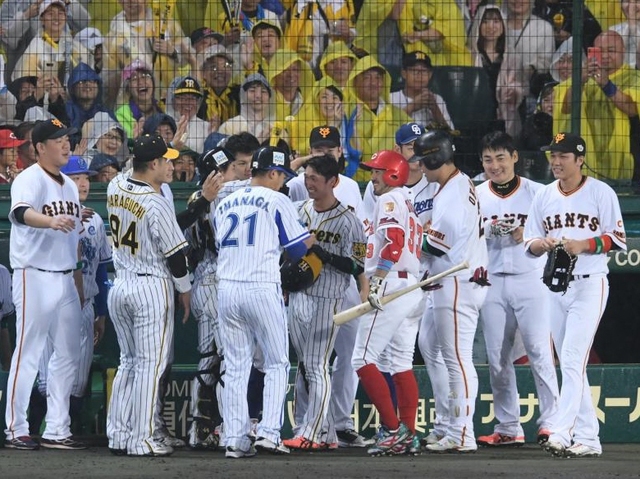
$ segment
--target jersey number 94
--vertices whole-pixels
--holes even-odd
[[[135,220],[131,222],[123,233],[124,228],[122,226],[120,218],[113,214],[109,216],[109,221],[112,234],[113,244],[117,250],[121,246],[129,247],[132,255],[135,255],[138,248],[139,248],[139,244],[137,240],[137,229],[136,231],[137,224]]]

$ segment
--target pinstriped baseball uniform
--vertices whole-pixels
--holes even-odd
[[[560,361],[562,381],[557,414],[552,419],[551,435],[548,439],[569,448],[571,442],[588,446],[598,452],[602,451],[599,436],[599,423],[592,401],[589,383],[585,367],[593,340],[608,299],[609,286],[607,278],[608,268],[606,254],[579,254],[573,272],[574,280],[570,282],[566,294],[552,293],[550,301],[551,331]],[[614,191],[607,184],[590,177],[583,177],[583,182],[571,192],[562,192],[558,180],[545,186],[537,193],[529,210],[524,232],[524,242],[526,250],[535,239],[548,237],[582,240],[606,234],[617,248],[626,250],[626,234],[618,199]]]
[[[218,249],[219,303],[219,318],[226,365],[223,411],[227,446],[246,451],[251,447],[247,435],[250,429],[247,401],[247,385],[256,341],[264,355],[265,380],[263,417],[257,428],[257,435],[279,444],[283,418],[283,409],[288,381],[289,362],[286,317],[280,284],[279,261],[282,249],[305,240],[310,234],[300,223],[295,208],[286,196],[261,186],[250,186],[239,190],[223,200],[216,208],[214,225]]]
[[[477,267],[487,267],[488,260],[486,243],[484,239],[479,205],[473,183],[464,173],[456,171],[434,196],[431,227],[426,230],[428,243],[446,254],[439,256],[430,256],[429,271],[438,274],[465,260],[471,267],[454,273],[439,281],[443,288],[432,292],[436,329],[442,352],[449,374],[449,402],[450,420],[445,437],[458,445],[473,449],[476,445],[473,429],[473,417],[478,386],[477,374],[472,361],[472,348],[480,308],[486,295],[487,288],[469,281]]]
[[[154,419],[161,377],[167,366],[174,325],[174,285],[166,258],[186,247],[187,243],[176,221],[173,207],[168,200],[145,182],[119,176],[110,183],[107,190],[107,203],[113,242],[113,256],[116,278],[108,297],[109,312],[117,333],[120,350],[120,364],[114,381],[107,419],[107,432],[110,448],[127,449],[129,454],[139,455],[154,453],[151,446],[156,426]]]
[[[481,310],[481,318],[489,363],[495,413],[498,423],[493,430],[498,433],[514,437],[524,437],[524,432],[520,424],[520,405],[513,359],[513,347],[516,331],[520,332],[534,377],[539,401],[540,415],[537,422],[539,428],[550,429],[552,417],[556,411],[559,393],[552,347],[550,341],[549,292],[540,280],[545,259],[527,256],[523,245],[515,242],[511,235],[490,237],[485,234],[488,249],[489,263],[488,271],[492,282]],[[507,196],[500,195],[492,186],[491,181],[487,181],[476,187],[483,221],[495,219],[507,219],[519,226],[524,226],[530,206],[536,193],[543,185],[518,176],[516,189]]]
[[[82,320],[80,332],[80,359],[76,377],[73,383],[71,395],[77,397],[84,397],[89,378],[89,374],[93,358],[94,324],[95,319],[93,299],[98,293],[98,286],[96,282],[96,271],[100,263],[107,263],[111,261],[111,247],[107,239],[104,223],[99,214],[95,213],[84,225],[84,230],[80,236],[81,259],[83,264],[83,287],[85,302],[82,309]],[[46,394],[48,366],[53,350],[52,344],[48,340],[40,361],[38,376],[38,388],[42,394]]]
[[[47,174],[39,164],[34,164],[18,175],[11,187],[12,206],[11,213],[10,261],[13,269],[13,300],[16,310],[16,348],[13,355],[7,389],[6,434],[8,439],[30,435],[26,413],[40,358],[48,337],[52,338],[54,351],[49,366],[46,428],[42,438],[58,440],[70,437],[69,399],[79,360],[80,303],[72,272],[76,267],[79,235],[82,230],[78,189],[70,178],[61,173],[60,180]],[[34,228],[17,222],[14,216],[15,209],[22,206],[31,207],[37,212],[52,216],[65,215],[75,219],[76,229],[68,233],[45,228]]]
[[[328,423],[322,428],[328,433],[324,441],[331,444],[336,442],[335,430],[354,430],[355,426],[351,416],[356,395],[358,382],[357,376],[351,364],[351,358],[357,332],[358,318],[340,327],[337,334],[334,345],[336,356],[332,366],[330,412],[327,417]],[[358,218],[363,214],[361,193],[358,184],[350,178],[340,174],[338,182],[333,191],[336,198],[342,204],[352,208]],[[304,173],[287,182],[290,198],[294,201],[302,201],[308,199],[308,193],[304,184]],[[350,282],[342,302],[342,310],[348,309],[361,303],[356,280],[350,276]],[[305,415],[307,398],[303,391],[296,395],[296,414]],[[300,422],[296,416],[296,423]]]
[[[308,403],[299,423],[296,417],[296,435],[317,443],[323,442],[320,435],[328,412],[331,389],[329,379],[329,361],[338,329],[333,322],[333,315],[340,311],[343,296],[350,283],[350,276],[329,265],[324,265],[320,275],[314,284],[304,291],[291,293],[289,299],[289,322],[292,341],[299,360],[303,362],[305,370],[305,378],[298,372],[296,383],[296,392],[305,390],[305,379],[308,386]],[[350,257],[362,266],[365,249],[365,238],[362,224],[351,210],[338,202],[335,207],[327,211],[318,212],[314,208],[314,200],[307,200],[299,205],[300,220],[316,235],[318,245],[334,255]]]

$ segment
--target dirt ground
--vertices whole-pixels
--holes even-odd
[[[469,478],[578,478],[582,479],[640,478],[640,444],[605,444],[603,456],[593,459],[560,459],[550,457],[534,444],[514,449],[481,449],[473,455],[438,455],[425,453],[417,457],[367,457],[365,451],[356,449],[314,453],[295,453],[285,456],[260,455],[253,458],[238,460],[225,459],[221,452],[198,452],[179,450],[168,458],[148,458],[116,457],[110,454],[106,447],[93,447],[85,451],[19,451],[0,449],[0,477],[4,479],[25,477],[32,478],[119,478],[198,478],[202,477],[235,478],[302,478],[306,479],[325,478],[431,478],[446,479]]]

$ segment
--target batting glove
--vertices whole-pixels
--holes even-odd
[[[368,297],[369,302],[372,307],[379,310],[384,310],[381,301],[380,288],[383,280],[384,279],[378,276],[373,276],[370,281],[370,287]]]
[[[442,288],[442,285],[438,283],[431,283],[420,287],[424,291],[434,291]],[[420,281],[421,282],[425,280],[429,277],[429,272],[427,269],[423,275]]]
[[[484,224],[484,231],[487,238],[508,236],[519,226],[511,222],[513,220],[497,219],[487,219]]]
[[[481,286],[491,286],[491,284],[488,280],[488,272],[485,268],[481,266],[476,269],[473,276],[469,280],[470,282],[474,282]]]

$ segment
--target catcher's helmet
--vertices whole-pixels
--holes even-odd
[[[320,274],[323,264],[319,257],[313,252],[308,252],[305,256],[294,262],[288,259],[282,264],[280,269],[281,277],[282,289],[291,292],[300,291],[309,287],[317,280]]]
[[[212,171],[219,171],[224,166],[234,161],[233,155],[227,150],[221,147],[217,147],[202,154],[198,159],[196,165],[201,181],[202,183]]]
[[[433,130],[425,133],[418,138],[414,144],[414,155],[410,161],[421,161],[428,170],[436,170],[446,163],[452,161],[455,153],[455,149],[451,137],[447,132],[440,130]]]
[[[360,164],[360,167],[366,170],[370,170],[374,169],[386,171],[383,175],[383,180],[386,185],[395,187],[402,186],[407,182],[409,175],[409,166],[407,160],[399,153],[389,150],[381,150],[373,155],[369,161]]]

